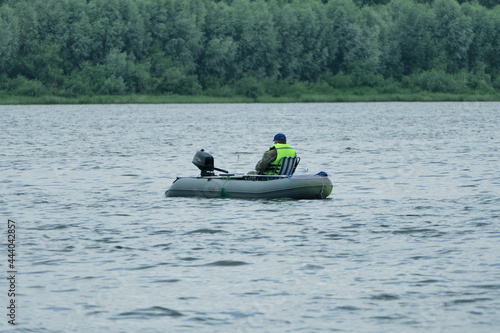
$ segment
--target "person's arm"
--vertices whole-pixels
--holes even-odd
[[[276,149],[272,149],[265,152],[261,160],[256,164],[255,169],[256,170],[258,174],[262,174],[266,169],[272,161],[273,162],[277,157],[277,153]]]

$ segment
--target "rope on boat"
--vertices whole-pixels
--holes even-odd
[[[221,189],[221,198],[229,198],[230,196],[225,189],[225,185],[230,178],[230,176],[228,176],[226,180],[222,186]],[[238,163],[240,158],[240,156],[238,153],[237,160],[235,166],[235,170],[237,170]]]
[[[320,193],[320,198],[326,198],[324,189],[325,189],[326,185],[325,187],[325,183],[326,182],[322,181],[322,185]],[[317,174],[317,175],[325,177],[329,176],[328,175],[328,174],[322,171]]]
[[[322,187],[320,193],[320,198],[324,198],[324,192],[325,184],[326,183],[322,182]]]
[[[230,178],[229,175],[226,180],[222,186],[221,189],[221,198],[229,198],[230,196],[227,192],[224,187],[227,182]]]

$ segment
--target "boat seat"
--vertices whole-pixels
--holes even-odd
[[[297,157],[282,157],[280,161],[276,167],[276,168],[280,167],[280,169],[278,173],[278,175],[284,175],[291,176],[294,172],[300,161],[300,157],[296,156]]]

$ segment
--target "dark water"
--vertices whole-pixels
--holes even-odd
[[[497,332],[500,328],[500,103],[372,103],[358,104],[21,106],[0,106],[0,214],[2,218],[2,276],[7,275],[7,219],[16,220],[17,315],[15,328],[7,324],[8,280],[0,282],[2,315],[0,331],[30,332]],[[277,132],[284,132],[302,159],[296,173],[329,172],[335,188],[328,200],[249,200],[165,198],[163,194],[177,176],[197,175],[198,171],[190,162],[196,150],[203,148],[214,155],[216,166],[238,172],[251,170]]]

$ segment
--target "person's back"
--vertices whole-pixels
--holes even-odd
[[[261,160],[257,164],[255,168],[257,174],[262,174],[271,175],[279,173],[279,167],[278,165],[283,157],[296,157],[296,153],[292,146],[286,143],[286,136],[281,133],[277,133],[274,138],[274,145],[269,148],[264,154]]]

